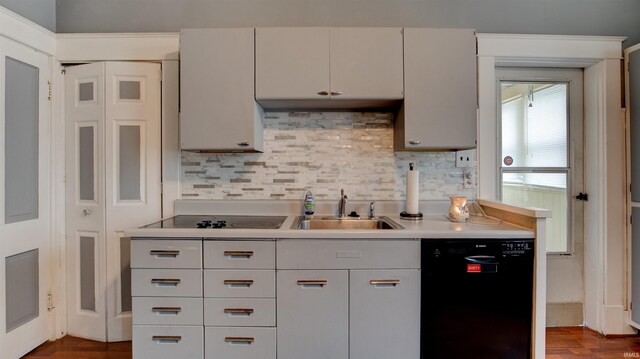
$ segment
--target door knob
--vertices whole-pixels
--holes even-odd
[[[85,216],[87,216],[91,214],[91,210],[87,209],[85,209],[82,211],[82,215]]]

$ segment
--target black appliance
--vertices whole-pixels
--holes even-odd
[[[442,240],[422,239],[421,347],[422,359],[457,358],[494,359],[531,359],[534,256],[534,239],[470,239]]]
[[[285,216],[265,216],[243,215],[180,215],[147,225],[141,228],[210,228],[221,229],[225,228],[238,229],[279,229],[287,217]]]

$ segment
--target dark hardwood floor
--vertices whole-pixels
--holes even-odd
[[[547,328],[547,359],[569,359],[640,358],[640,336],[636,336],[621,338],[606,338],[590,330],[577,327],[566,328]],[[60,359],[120,359],[131,358],[131,342],[107,344],[68,336],[57,341],[44,344],[24,357],[26,358],[37,359],[47,358]]]

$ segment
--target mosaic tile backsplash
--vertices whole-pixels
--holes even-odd
[[[319,113],[297,112],[293,113],[264,113],[264,153],[223,153],[219,154],[182,152],[182,199],[302,199],[306,190],[311,190],[317,199],[339,199],[339,189],[343,187],[351,200],[404,200],[406,171],[413,161],[420,172],[420,200],[442,200],[454,195],[466,196],[472,199],[476,197],[476,188],[463,189],[463,168],[455,168],[455,152],[393,152],[393,113],[365,113],[335,112]]]

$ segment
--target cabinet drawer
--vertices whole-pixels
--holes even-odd
[[[238,297],[245,298],[275,298],[275,270],[204,270],[204,297],[231,298]]]
[[[206,345],[205,356],[206,359],[216,359],[220,358],[229,359],[276,359],[276,332],[275,328],[251,328],[217,327],[205,327],[205,334]]]
[[[133,325],[203,325],[203,303],[201,298],[185,298],[163,297],[133,297],[132,304]]]
[[[158,296],[171,297],[202,297],[202,270],[192,269],[132,269],[132,296],[149,296],[154,297]]]
[[[204,241],[204,268],[221,269],[275,269],[275,241]]]
[[[275,299],[222,299],[206,298],[204,301],[204,326],[236,326],[259,327],[271,327],[275,326],[276,320],[275,305]]]
[[[183,327],[163,326],[142,326],[134,325],[132,337],[133,355],[133,359],[145,359],[149,358],[160,359],[202,359],[204,350],[203,347],[203,327],[195,327],[187,326]]]
[[[420,269],[420,242],[416,240],[393,240],[389,241],[379,240],[284,240],[277,243],[277,269],[405,269]]]
[[[131,241],[131,268],[201,268],[202,260],[201,240],[164,240],[160,239],[146,240],[140,240],[136,239]]]

